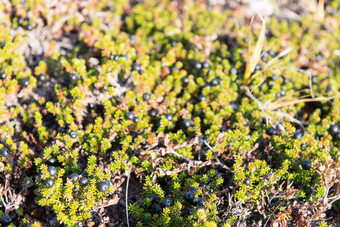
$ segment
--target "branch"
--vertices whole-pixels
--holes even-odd
[[[242,86],[241,89],[245,90],[245,94],[254,101],[255,101],[257,105],[258,105],[266,119],[266,124],[268,127],[268,117],[264,110],[262,103],[257,99],[255,97],[250,91],[248,87],[246,86]]]

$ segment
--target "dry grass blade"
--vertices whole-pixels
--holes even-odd
[[[335,96],[331,97],[328,98],[326,97],[310,98],[304,99],[299,99],[287,101],[281,101],[275,102],[268,106],[267,109],[267,110],[272,111],[279,108],[286,106],[297,104],[299,103],[310,102],[325,101],[333,99],[338,96]]]
[[[250,48],[250,43],[249,41],[247,63],[244,75],[244,80],[245,84],[248,84],[249,82],[248,78],[249,79],[256,66],[260,60],[263,44],[265,40],[265,31],[266,27],[264,18],[260,15],[259,16],[262,22],[262,24],[259,36],[256,44],[255,49],[251,57]]]
[[[317,8],[316,17],[317,20],[321,22],[324,21],[325,14],[324,7],[324,0],[319,0]]]
[[[316,19],[321,22],[322,20],[323,22],[325,14],[324,7],[324,0],[319,0],[317,4],[315,0],[305,0],[306,3],[311,12],[314,14],[315,18]]]
[[[315,0],[305,0],[305,2],[312,13],[316,13],[317,9],[317,8]]]
[[[292,47],[290,47],[281,52],[275,57],[271,60],[264,66],[264,70],[268,69],[271,66],[278,60],[289,53],[291,51],[295,48]]]

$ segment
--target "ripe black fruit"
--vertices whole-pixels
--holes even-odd
[[[172,121],[173,119],[173,115],[169,113],[167,114],[165,115],[167,116],[165,116],[168,121]]]
[[[294,138],[300,140],[303,138],[304,134],[302,131],[298,131],[294,134]]]
[[[205,62],[202,62],[201,66],[202,64],[202,68],[207,69],[209,68],[209,63],[207,61],[203,61]]]
[[[168,198],[164,200],[163,200],[161,204],[162,204],[163,207],[168,207],[173,205],[174,203],[173,199],[169,198]]]
[[[201,103],[201,101],[206,101],[206,97],[203,95],[199,95],[198,99]]]
[[[77,132],[78,131],[73,130],[69,132],[69,136],[73,139],[76,139],[78,135]]]
[[[7,215],[6,215],[2,217],[1,222],[2,225],[6,226],[11,224],[11,218]]]
[[[193,63],[193,67],[197,70],[201,69],[202,68],[202,64],[198,61],[194,61]]]
[[[7,148],[3,148],[1,151],[1,155],[4,157],[8,157],[10,154],[9,150]]]
[[[24,78],[20,80],[20,82],[21,86],[26,87],[29,85],[29,78]]]
[[[38,74],[38,80],[43,82],[44,81],[46,80],[46,76],[44,74],[40,74],[39,76]]]
[[[157,115],[157,110],[153,109],[149,111],[150,118],[151,117],[156,117]]]
[[[134,120],[134,115],[131,111],[126,114],[126,118],[129,120]]]
[[[200,198],[198,202],[198,204],[203,206],[206,202],[206,199],[204,198]]]
[[[143,99],[144,101],[148,101],[150,98],[150,93],[144,93],[143,95]]]
[[[246,185],[250,185],[251,183],[251,182],[250,178],[246,178],[244,181],[244,182]]]
[[[192,124],[192,121],[188,119],[187,119],[183,121],[183,125],[185,128],[189,128]]]
[[[194,200],[195,196],[196,195],[192,192],[190,191],[186,193],[185,194],[185,199],[190,202],[192,202]]]
[[[48,159],[47,162],[48,165],[53,165],[57,163],[57,159],[53,157],[52,157]]]
[[[76,183],[79,177],[79,174],[77,173],[73,173],[68,177],[71,179],[72,183]]]
[[[104,181],[105,182],[101,182],[99,185],[99,191],[104,192],[105,192],[109,189],[110,185],[108,182]]]
[[[189,78],[186,76],[182,78],[182,81],[184,84],[188,84],[189,82]]]
[[[288,78],[284,77],[281,79],[283,79],[282,83],[284,84],[288,84],[290,80]]]
[[[285,89],[281,89],[280,94],[281,96],[285,96],[286,94],[286,90]]]
[[[190,191],[195,193],[197,190],[195,187],[190,187],[189,190]]]
[[[139,122],[139,117],[137,116],[136,115],[133,119],[134,122],[137,123]]]
[[[54,180],[51,178],[47,178],[44,182],[45,187],[50,188],[52,188],[54,184]]]
[[[160,213],[162,210],[162,205],[160,204],[156,204],[154,208],[154,212],[156,213]]]
[[[339,126],[335,124],[334,124],[330,126],[330,132],[333,136],[334,135],[339,131]]]
[[[206,208],[202,205],[201,205],[196,208],[198,209],[205,210]]]
[[[219,83],[219,79],[218,78],[214,78],[211,82],[212,87],[213,86],[217,86]]]
[[[132,71],[139,71],[141,69],[140,65],[136,64],[133,64],[132,67]]]
[[[52,166],[49,166],[48,169],[47,169],[51,177],[52,176],[53,176],[57,175],[57,171],[56,167]]]
[[[69,76],[69,79],[71,83],[75,82],[79,79],[77,75],[75,73],[71,73]]]
[[[79,184],[84,187],[85,186],[87,186],[89,182],[87,178],[86,177],[83,177],[79,180]]]
[[[306,161],[303,161],[302,165],[303,169],[308,170],[311,168],[311,162],[308,160],[304,160]]]
[[[266,130],[266,134],[270,136],[274,135],[274,133],[275,129],[272,127],[271,127]]]
[[[153,194],[149,194],[145,197],[147,198],[152,202],[156,201],[157,199],[157,197]]]
[[[231,67],[230,71],[230,75],[231,74],[237,75],[238,71],[235,67]]]
[[[0,73],[0,79],[4,80],[6,78],[6,74],[4,73]]]

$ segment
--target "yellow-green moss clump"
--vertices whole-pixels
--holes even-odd
[[[336,224],[335,214],[339,212],[340,184],[339,156],[340,146],[340,60],[339,56],[340,18],[338,1],[327,1],[324,7],[324,16],[314,13],[301,13],[298,20],[288,20],[278,16],[266,18],[265,35],[260,58],[250,76],[244,76],[248,58],[248,44],[253,54],[260,33],[261,21],[256,18],[252,25],[246,16],[235,16],[238,12],[211,7],[194,1],[143,1],[137,4],[126,0],[112,1],[75,1],[56,8],[45,1],[31,0],[0,3],[0,188],[2,225],[21,226],[51,226],[61,223],[67,226],[76,226],[81,223],[91,226],[107,223],[126,226],[128,221],[131,226],[261,226],[291,225],[302,226]]]

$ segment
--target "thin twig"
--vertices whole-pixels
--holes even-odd
[[[1,195],[1,200],[3,204],[5,210],[5,214],[7,211],[7,207],[5,202],[4,201],[2,196]]]
[[[126,189],[125,198],[126,214],[126,216],[127,226],[130,227],[129,222],[128,206],[128,190],[129,186],[130,174],[130,170],[128,170],[126,171],[127,179]]]
[[[255,97],[250,91],[248,87],[246,86],[242,86],[241,88],[245,90],[246,93],[245,94],[250,98],[254,100],[261,110],[266,119],[266,124],[268,127],[268,117],[264,110],[262,103],[257,99]]]
[[[304,132],[305,130],[305,129],[303,125],[303,124],[308,125],[306,122],[300,121],[297,119],[288,114],[288,113],[280,111],[276,111],[276,112],[279,116],[288,118],[291,122],[297,123],[303,130]]]
[[[314,97],[314,93],[312,87],[312,76],[310,71],[309,70],[305,70],[297,68],[289,67],[282,67],[284,66],[278,68],[280,68],[290,70],[295,70],[306,74],[309,76],[309,80],[310,92],[313,99]]]
[[[258,87],[264,82],[267,80],[265,79],[263,79],[260,83],[255,86],[251,91],[252,94],[254,90]]]
[[[190,159],[181,155],[177,152],[175,150],[171,149],[170,152],[170,153],[175,155],[183,159],[184,159],[189,162],[193,162],[195,164],[201,164],[202,162],[203,161],[198,161]]]

